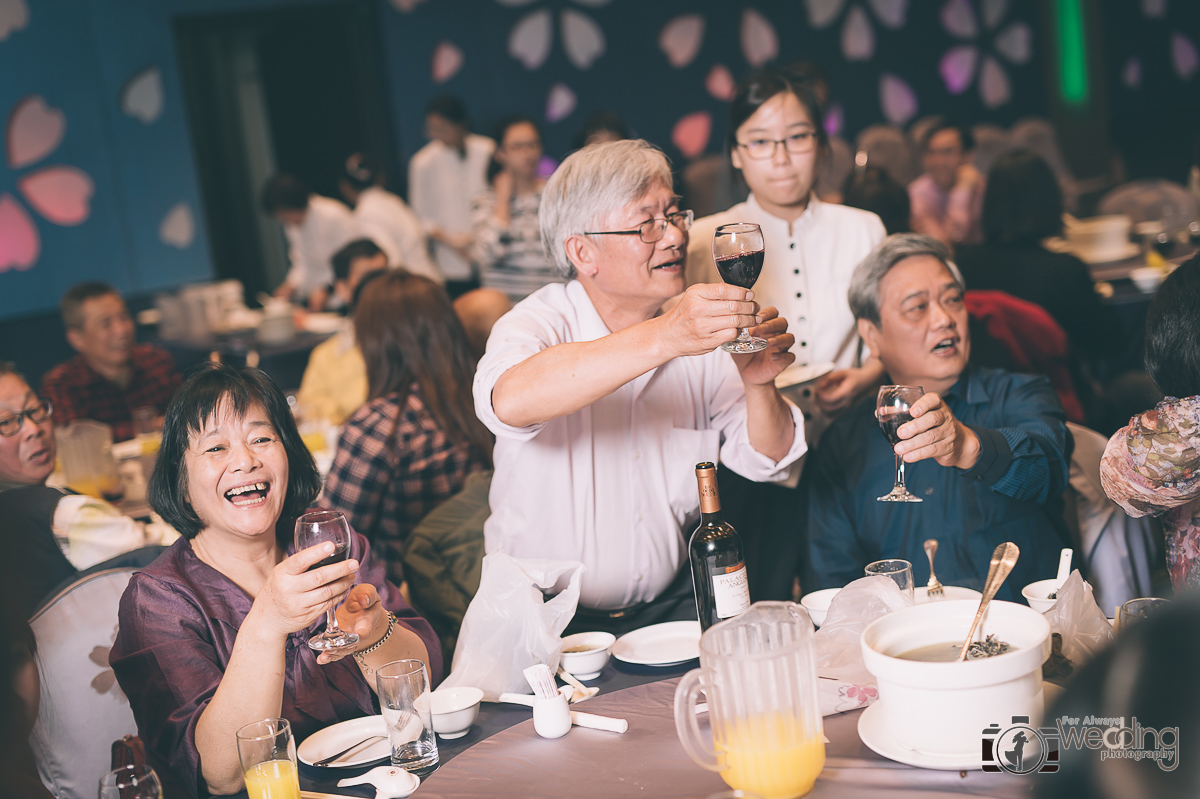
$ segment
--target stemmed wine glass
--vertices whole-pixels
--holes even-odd
[[[925,394],[923,388],[918,386],[883,385],[878,391],[876,415],[882,431],[893,448],[901,441],[897,431],[900,426],[913,420],[909,408]],[[882,502],[922,502],[922,499],[910,493],[905,486],[904,461],[900,455],[895,455],[895,485],[890,493],[877,499]]]
[[[750,223],[733,223],[717,227],[713,239],[713,256],[720,275],[725,283],[748,289],[753,287],[762,269],[765,253],[763,236],[759,225]],[[738,334],[735,339],[721,345],[722,349],[732,353],[753,353],[765,349],[769,343],[764,339],[750,336],[747,329],[738,327]]]
[[[298,551],[326,542],[333,542],[336,548],[332,554],[310,567],[308,571],[346,560],[349,554],[351,537],[350,528],[343,513],[330,511],[316,511],[305,514],[298,518],[295,527],[295,546]],[[334,609],[327,610],[326,630],[321,634],[311,637],[308,642],[309,647],[318,652],[336,652],[354,648],[360,640],[358,634],[340,629]]]
[[[162,799],[162,791],[160,781],[154,769],[146,765],[127,765],[109,772],[99,781],[98,799]]]

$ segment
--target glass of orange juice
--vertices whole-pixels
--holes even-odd
[[[270,718],[248,724],[239,729],[236,734],[239,757],[245,778],[246,787],[249,799],[300,799],[295,743],[288,719]]]

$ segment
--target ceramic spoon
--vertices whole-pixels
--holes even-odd
[[[1060,562],[1056,578],[1056,591],[1061,588],[1070,575],[1073,552],[1072,548],[1065,548],[1061,550]]]
[[[1019,556],[1019,548],[1013,542],[1005,542],[998,546],[993,552],[981,600],[973,622],[956,661],[964,661],[986,608],[1013,568]]]

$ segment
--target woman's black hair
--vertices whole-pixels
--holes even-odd
[[[356,192],[360,192],[370,187],[380,185],[382,175],[372,159],[361,153],[354,153],[347,157],[343,165],[341,179],[346,180]]]
[[[911,205],[908,193],[905,187],[892,179],[887,171],[879,167],[867,167],[860,172],[854,171],[846,180],[843,191],[843,204],[872,212],[879,216],[884,225],[887,235],[910,232]]]
[[[312,456],[304,445],[285,397],[273,380],[264,372],[249,367],[239,369],[225,364],[205,362],[190,369],[166,411],[161,446],[146,490],[150,507],[189,541],[205,527],[190,503],[185,459],[192,436],[197,435],[222,412],[231,412],[241,417],[255,404],[262,405],[285,450],[290,472],[281,517],[293,517],[303,514],[321,490],[320,476]]]
[[[541,131],[537,123],[531,117],[521,114],[512,114],[504,117],[499,121],[493,130],[493,138],[497,149],[503,146],[503,140],[509,129],[520,124],[528,124],[532,126],[541,140]],[[491,185],[493,180],[504,168],[493,154],[487,167],[486,178],[488,185]]]
[[[1145,367],[1151,378],[1165,395],[1178,398],[1200,395],[1200,253],[1179,266],[1160,286],[1148,309],[1145,326]]]
[[[937,116],[932,119],[922,135],[920,143],[922,153],[928,150],[932,138],[937,134],[945,130],[953,130],[958,133],[962,150],[966,152],[975,148],[974,135],[968,126],[957,121],[943,116]]]
[[[1061,235],[1063,228],[1062,216],[1064,209],[1061,187],[1049,165],[1035,153],[1024,149],[1016,149],[999,156],[988,173],[982,208],[981,224],[985,242],[992,245],[1003,244],[1037,245],[1042,239]]]
[[[810,80],[787,69],[769,68],[756,72],[740,85],[730,107],[730,123],[727,143],[731,153],[737,145],[736,133],[738,128],[764,104],[776,95],[789,92],[794,95],[805,109],[814,127],[820,149],[825,150],[828,146],[828,138],[824,126],[822,113]]]

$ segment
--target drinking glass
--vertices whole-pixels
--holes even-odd
[[[896,430],[911,419],[910,408],[924,393],[923,388],[918,386],[885,385],[880,387],[878,395],[876,416],[885,436],[893,448],[901,441]],[[908,491],[905,484],[905,465],[901,455],[895,455],[895,483],[891,492],[876,499],[882,502],[922,502],[923,500]]]
[[[1169,601],[1163,598],[1154,598],[1137,598],[1129,600],[1122,604],[1118,612],[1117,627],[1121,630],[1125,629],[1127,625],[1138,622],[1165,608]]]
[[[144,765],[130,765],[108,772],[99,782],[99,799],[162,799],[162,790],[158,776],[151,767]]]
[[[762,269],[765,253],[764,239],[760,227],[751,223],[734,223],[717,227],[713,239],[713,254],[719,273],[725,283],[748,289],[753,287]],[[721,345],[722,349],[732,353],[753,353],[765,349],[769,343],[764,339],[750,336],[747,329],[738,327],[738,335],[734,340]]]
[[[289,721],[281,718],[270,718],[248,724],[236,731],[236,741],[249,799],[300,799],[298,779],[296,748]]]
[[[334,542],[335,550],[332,554],[310,567],[309,571],[346,560],[350,549],[351,534],[349,526],[343,513],[330,511],[315,511],[300,516],[295,525],[295,546],[298,551],[326,542]],[[354,648],[360,640],[356,633],[343,630],[339,627],[335,612],[332,608],[327,611],[326,631],[310,638],[308,642],[309,647],[318,652],[337,652]]]
[[[439,763],[439,755],[432,722],[429,676],[424,663],[414,659],[402,659],[387,664],[376,671],[377,690],[381,711],[385,721],[391,746],[391,763],[412,772],[429,771]]]
[[[902,591],[907,594],[910,599],[914,598],[914,584],[912,566],[911,562],[903,559],[885,559],[870,563],[863,569],[866,576],[880,575],[888,577],[894,581]]]

